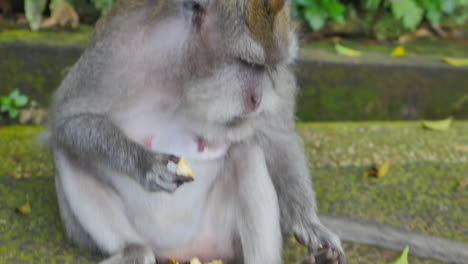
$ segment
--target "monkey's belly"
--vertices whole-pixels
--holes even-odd
[[[149,243],[159,258],[173,258],[179,261],[187,261],[195,257],[205,261],[217,259],[230,259],[233,255],[233,251],[231,235],[234,226],[231,222],[234,216],[230,215],[233,211],[225,197],[229,197],[229,193],[223,192],[224,197],[212,197],[218,195],[219,191],[212,188],[214,182],[220,174],[223,164],[221,159],[204,161],[187,159],[195,175],[195,180],[180,187],[172,194],[162,192],[150,193],[143,190],[138,183],[127,177],[113,177],[115,186],[125,205],[125,209],[135,231]]]

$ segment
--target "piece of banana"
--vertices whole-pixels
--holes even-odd
[[[176,170],[176,174],[183,176],[194,178],[194,174],[192,170],[186,160],[182,158],[180,158],[179,162],[178,162]]]
[[[190,264],[202,264],[202,263],[198,258],[194,258],[190,260]],[[224,264],[223,261],[219,260],[215,260],[207,263],[204,264]],[[175,260],[171,258],[172,259],[169,259],[170,264],[178,264],[180,263]]]
[[[190,260],[190,264],[202,264],[202,262],[197,258],[192,259]]]

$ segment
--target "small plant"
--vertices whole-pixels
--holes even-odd
[[[22,107],[26,106],[29,100],[27,96],[20,93],[19,89],[15,89],[7,96],[0,97],[0,112],[3,113],[7,113],[11,120],[17,117],[19,113],[19,109]]]

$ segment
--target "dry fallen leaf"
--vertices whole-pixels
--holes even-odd
[[[5,225],[7,223],[5,219],[0,219],[0,225]]]
[[[79,16],[75,10],[66,0],[61,0],[50,6],[51,12],[51,16],[43,21],[40,28],[50,28],[54,27],[58,25],[64,27],[70,24],[73,29],[79,28]]]
[[[426,129],[440,131],[444,131],[449,129],[451,125],[453,118],[451,117],[448,118],[443,120],[435,121],[422,121],[422,127]]]
[[[24,215],[29,215],[32,211],[31,205],[30,204],[28,200],[25,204],[17,208],[17,211]]]
[[[393,50],[392,55],[392,56],[397,57],[402,57],[406,55],[406,52],[404,46],[400,46],[402,45],[398,46]]]
[[[365,173],[365,176],[370,176],[378,178],[384,177],[388,172],[391,164],[391,159],[388,159],[378,166],[374,166]]]
[[[468,178],[464,178],[464,179],[460,181],[458,186],[457,188],[458,190],[462,190],[466,188],[467,186],[468,188]]]
[[[354,57],[358,57],[362,55],[362,54],[360,51],[349,48],[348,48],[337,43],[335,45],[335,49],[338,54],[348,56]]]
[[[406,246],[401,255],[398,259],[390,263],[391,264],[408,264],[408,260],[407,257],[408,259],[409,246]]]
[[[178,163],[177,165],[176,174],[183,176],[194,178],[194,174],[192,170],[188,164],[188,163],[185,159],[181,158]]]
[[[455,58],[445,57],[441,59],[443,60],[443,61],[453,66],[468,66],[468,58]]]

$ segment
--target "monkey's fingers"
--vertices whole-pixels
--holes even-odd
[[[325,247],[318,250],[314,255],[315,259],[315,263],[320,264],[342,264],[346,263],[344,255],[340,254],[337,250],[332,248],[328,246],[325,246]]]
[[[170,171],[165,165],[161,164],[154,164],[151,170],[147,172],[141,181],[141,184],[144,189],[150,192],[164,191],[171,193],[173,192],[184,183],[193,181],[193,178],[176,174],[176,173]]]

